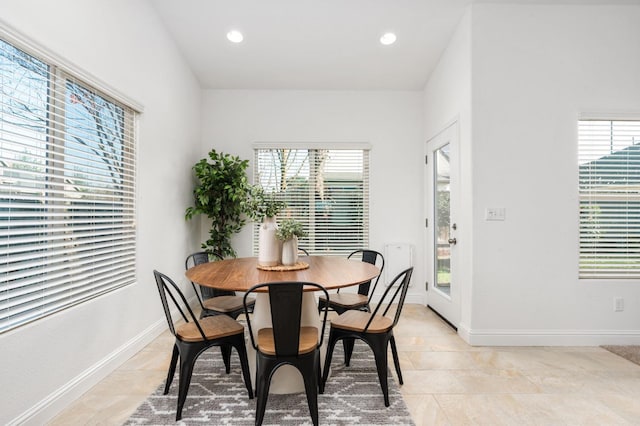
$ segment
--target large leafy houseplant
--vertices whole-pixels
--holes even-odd
[[[247,213],[247,198],[250,187],[247,180],[246,170],[248,166],[248,160],[241,160],[239,157],[217,152],[215,149],[210,151],[207,158],[202,159],[195,164],[193,168],[199,184],[194,188],[194,205],[186,209],[186,219],[190,219],[197,215],[204,214],[212,221],[208,239],[201,247],[211,253],[218,253],[225,257],[229,256],[235,257],[236,253],[231,244],[231,237],[242,229],[245,223],[245,213]]]

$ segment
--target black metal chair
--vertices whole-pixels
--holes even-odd
[[[301,247],[298,247],[299,255],[309,256],[309,252],[305,249]]]
[[[372,290],[371,287],[371,280],[359,285],[357,293],[341,292],[329,294],[329,299],[324,299],[321,295],[318,305],[319,311],[327,304],[329,309],[334,310],[339,314],[341,314],[348,310],[356,309],[370,312],[370,300],[376,288],[385,264],[383,255],[377,251],[365,249],[361,249],[353,252],[348,255],[349,259],[361,256],[361,261],[380,266],[380,274],[376,277]]]
[[[249,294],[264,288],[268,288],[272,328],[257,329],[255,337],[249,316],[246,317],[252,344],[256,351],[256,393],[257,399],[255,425],[262,425],[272,376],[277,369],[283,365],[292,365],[300,371],[304,381],[308,404],[313,424],[318,425],[318,389],[322,393],[320,370],[320,349],[323,339],[328,311],[325,307],[321,331],[315,327],[301,326],[303,289],[320,291],[327,295],[327,291],[320,284],[299,282],[278,282],[255,285],[245,295],[245,301]]]
[[[235,320],[225,315],[210,316],[197,320],[185,297],[176,284],[166,275],[154,270],[154,275],[164,310],[170,330],[175,337],[174,347],[164,390],[164,395],[168,392],[174,376],[178,358],[180,359],[179,386],[176,416],[176,422],[182,418],[182,411],[188,391],[195,362],[201,353],[213,346],[219,346],[227,349],[222,351],[226,373],[230,374],[230,363],[231,347],[236,348],[239,356],[243,376],[250,400],[254,398],[244,337],[244,327]],[[174,324],[168,300],[168,295],[186,323],[177,326]],[[185,315],[184,308],[188,312],[190,319]]]
[[[377,371],[384,398],[385,407],[389,406],[387,374],[387,367],[388,345],[391,344],[391,349],[399,384],[403,384],[401,370],[393,330],[399,319],[403,307],[412,273],[414,267],[410,267],[397,275],[385,291],[373,313],[356,310],[348,310],[335,319],[331,323],[327,352],[323,371],[322,390],[326,383],[334,349],[337,341],[342,340],[350,343],[345,345],[345,364],[349,366],[355,339],[359,339],[367,343],[374,353]],[[397,306],[393,319],[385,316],[398,297]],[[377,314],[385,303],[386,307],[382,314]]]
[[[191,282],[201,307],[201,311],[200,318],[208,316],[224,314],[236,319],[240,314],[244,312],[243,303],[243,297],[236,295],[234,291],[216,289],[209,287],[201,286]],[[186,258],[185,265],[185,270],[200,264],[209,263],[211,256],[217,260],[224,259],[218,254],[210,254],[206,252],[198,252],[190,255]]]

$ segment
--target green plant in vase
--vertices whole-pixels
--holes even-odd
[[[283,242],[292,239],[293,237],[302,238],[307,236],[307,232],[304,229],[302,223],[294,219],[288,218],[283,220],[282,220],[276,232],[276,237]]]
[[[297,264],[298,254],[298,239],[307,236],[307,233],[304,229],[302,223],[294,219],[289,218],[281,221],[281,222],[276,232],[276,238],[282,242],[282,264],[286,266],[291,266]]]
[[[274,217],[287,206],[286,202],[282,200],[279,194],[275,192],[267,192],[260,186],[254,185],[249,188],[246,204],[247,215],[254,221],[259,223],[268,218]]]
[[[249,191],[246,203],[248,215],[255,221],[259,223],[258,265],[263,266],[275,266],[280,264],[281,254],[281,245],[275,235],[277,229],[276,216],[280,211],[286,207],[286,203],[281,199],[278,193],[265,191],[261,186],[252,186]]]

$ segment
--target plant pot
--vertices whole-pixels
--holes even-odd
[[[298,240],[296,236],[282,243],[282,264],[286,266],[291,266],[296,264],[298,259]]]
[[[280,242],[276,237],[277,224],[275,217],[269,217],[264,219],[259,229],[259,241],[258,264],[262,266],[275,266],[280,264],[281,248]]]

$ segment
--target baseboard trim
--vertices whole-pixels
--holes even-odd
[[[422,295],[408,294],[407,295],[405,299],[405,304],[420,304],[424,305],[424,301]]]
[[[134,355],[149,344],[168,328],[166,320],[164,316],[156,321],[140,333],[109,354],[101,360],[75,377],[21,414],[9,422],[7,425],[42,425],[49,421],[92,387],[105,378]],[[187,300],[193,307],[197,302],[195,296]],[[176,310],[171,312],[174,317],[179,316],[179,312]]]
[[[78,375],[34,405],[29,409],[8,423],[10,425],[39,425],[44,424],[51,419],[87,391],[106,377],[126,361],[151,342],[167,329],[166,319],[162,318],[98,362]]]
[[[424,306],[424,303],[423,298],[421,295],[417,295],[407,294],[405,300],[405,304],[419,304]],[[382,295],[380,294],[374,294],[372,298],[371,299],[371,304],[372,308],[375,308],[375,305],[379,302]]]
[[[472,346],[589,346],[612,345],[640,345],[640,330],[473,330],[461,324],[458,329],[459,336]]]

